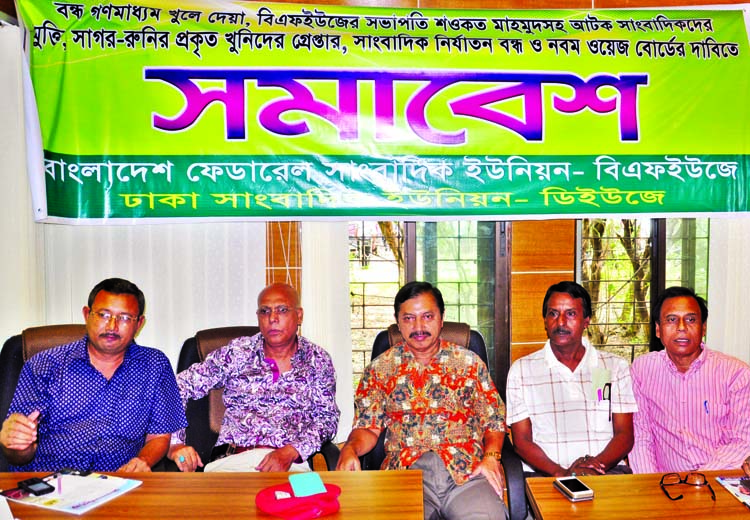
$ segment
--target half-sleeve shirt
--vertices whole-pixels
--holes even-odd
[[[528,418],[532,423],[533,442],[538,445],[551,460],[564,467],[568,467],[579,457],[589,454],[597,455],[607,446],[614,436],[611,414],[632,413],[637,410],[628,363],[623,358],[597,349],[584,337],[583,344],[587,352],[573,372],[556,358],[548,341],[543,349],[523,357],[513,363],[508,374],[507,387],[508,425],[512,425]],[[600,395],[597,391],[595,379],[607,386]],[[525,471],[534,470],[524,463]]]
[[[354,428],[386,428],[384,469],[401,469],[409,467],[426,452],[433,451],[440,456],[454,480],[459,485],[465,483],[483,456],[483,439],[486,431],[505,432],[504,414],[505,409],[485,364],[475,353],[441,339],[440,349],[428,365],[420,364],[403,343],[394,346],[379,356],[367,367],[356,392]]]
[[[8,414],[17,413],[28,415],[37,409],[40,413],[38,424],[38,448],[32,461],[22,466],[10,466],[15,471],[53,471],[68,467],[82,470],[113,471],[137,456],[149,434],[170,434],[187,425],[173,371],[168,359],[161,351],[131,343],[126,351],[122,362],[108,381],[91,363],[87,348],[88,336],[78,341],[38,353],[24,364]]]

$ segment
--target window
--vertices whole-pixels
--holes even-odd
[[[496,223],[469,221],[404,223],[386,222],[353,222],[349,223],[351,321],[352,333],[353,386],[356,388],[365,366],[369,363],[372,343],[377,333],[394,322],[393,309],[394,296],[407,278],[406,272],[414,273],[409,279],[424,280],[436,284],[443,294],[446,305],[445,320],[465,322],[482,334],[487,346],[491,372],[493,376],[495,312],[495,256],[494,251]],[[409,258],[404,246],[408,237],[416,244],[415,253]]]
[[[689,218],[684,219],[667,219],[666,248],[665,287],[680,285],[690,287],[699,295],[707,299],[708,293],[708,255],[710,231],[709,220],[705,218],[697,219]]]
[[[589,336],[595,346],[620,355],[631,361],[637,356],[650,350],[650,310],[653,264],[663,254],[666,286],[681,285],[690,286],[705,297],[707,286],[708,258],[708,219],[666,219],[666,251],[656,256],[653,241],[656,219],[583,219],[581,226],[581,281],[592,296],[593,316],[588,330]]]
[[[369,362],[373,342],[376,334],[394,322],[393,311],[393,298],[404,281],[403,238],[403,224],[394,222],[357,221],[349,223],[349,259],[353,376],[352,384],[355,389],[364,370]]]
[[[349,224],[351,313],[353,374],[352,385],[356,388],[365,366],[369,363],[372,343],[377,333],[393,323],[393,298],[405,280],[425,280],[435,283],[443,293],[446,304],[445,320],[466,322],[483,335],[488,351],[490,372],[500,388],[503,381],[502,375],[507,368],[509,353],[502,350],[510,340],[508,310],[502,305],[513,307],[508,291],[508,260],[505,253],[506,225],[502,222],[456,221],[422,222],[359,222]],[[709,227],[707,219],[637,219],[583,219],[580,226],[580,281],[592,296],[594,314],[589,329],[589,336],[596,347],[618,354],[630,361],[649,350],[651,293],[655,285],[687,285],[705,297],[707,289]]]
[[[429,281],[437,285],[443,295],[446,307],[445,320],[465,322],[482,334],[486,342],[490,372],[494,376],[495,277],[495,223],[471,221],[442,221],[438,222],[424,222],[416,224],[416,279]]]

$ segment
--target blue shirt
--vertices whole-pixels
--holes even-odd
[[[81,340],[44,351],[32,357],[23,367],[9,413],[29,414],[35,410],[40,410],[38,430],[39,446],[31,462],[22,466],[9,466],[14,471],[54,471],[66,467],[83,470],[114,471],[138,454],[144,445],[147,434],[166,434],[174,432],[187,425],[174,374],[166,356],[160,351],[132,343],[126,351],[122,362],[109,381],[90,363],[87,346],[88,337],[84,336]]]

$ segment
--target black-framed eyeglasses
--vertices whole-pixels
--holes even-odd
[[[683,484],[695,486],[707,486],[710,492],[711,492],[712,500],[716,500],[715,493],[704,474],[692,472],[686,475],[684,479],[677,473],[669,473],[662,475],[660,483],[660,488],[669,499],[675,501],[683,498],[682,494],[676,497],[672,497],[669,493],[667,489],[668,486]]]

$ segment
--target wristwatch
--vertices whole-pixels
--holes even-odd
[[[492,457],[499,461],[501,460],[501,452],[497,451],[489,451],[484,453],[484,456],[487,457],[487,456]]]

